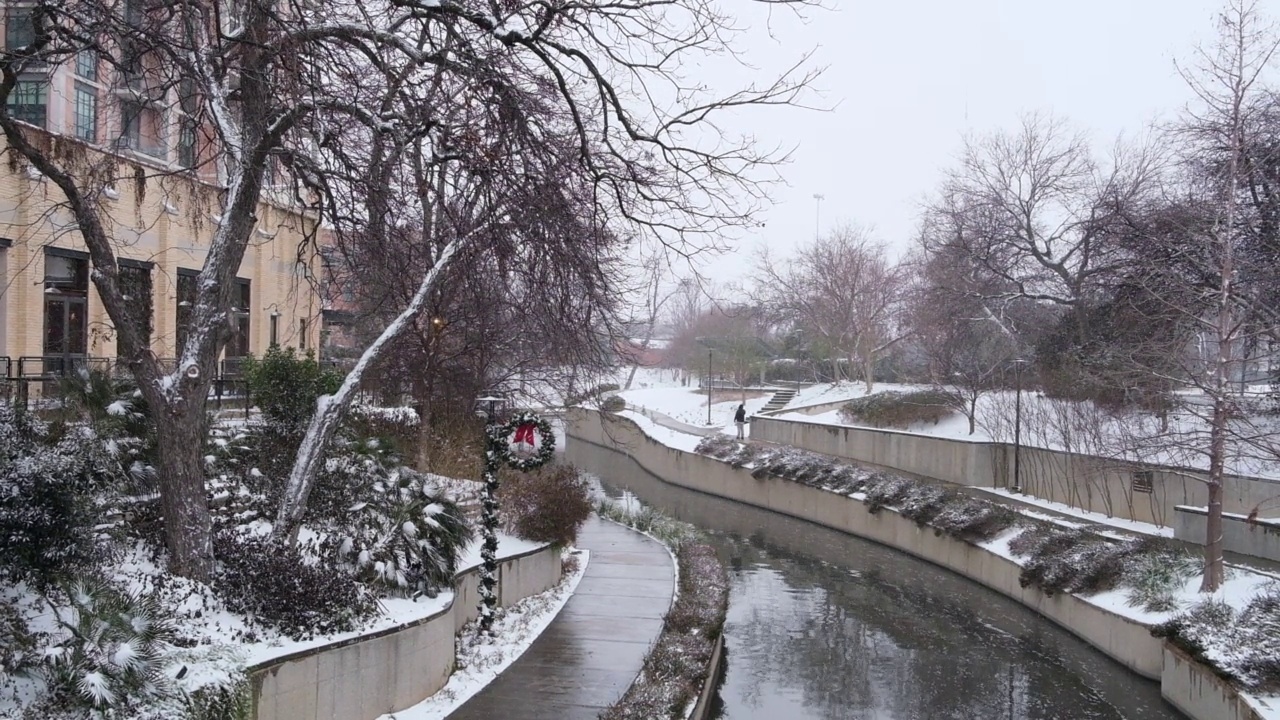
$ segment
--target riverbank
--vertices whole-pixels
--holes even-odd
[[[882,543],[966,576],[1019,602],[1070,631],[1144,677],[1159,679],[1166,673],[1163,643],[1151,636],[1148,626],[1098,607],[1063,592],[1049,597],[1036,588],[1023,588],[1019,581],[1021,570],[1015,561],[968,543],[935,532],[891,511],[872,513],[864,502],[774,477],[756,478],[726,462],[668,447],[644,434],[637,423],[611,416],[603,422],[598,414],[576,413],[569,425],[569,436],[627,453],[648,471],[676,485],[791,516]],[[1221,714],[1191,715],[1200,718],[1228,718],[1246,720],[1274,717],[1268,707],[1221,708]],[[1176,706],[1185,709],[1191,700],[1169,699]]]

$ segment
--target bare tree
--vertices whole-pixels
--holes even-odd
[[[333,148],[367,146],[375,159],[385,141],[402,148],[428,138],[432,163],[474,163],[472,178],[482,178],[490,138],[482,121],[499,114],[507,129],[535,116],[549,119],[524,125],[525,137],[568,135],[588,184],[583,202],[594,227],[608,221],[645,229],[649,238],[689,255],[716,247],[724,229],[748,222],[763,194],[760,173],[780,157],[696,128],[713,125],[721,111],[748,105],[794,104],[813,74],[798,67],[773,80],[719,96],[682,82],[680,63],[701,53],[732,52],[731,19],[711,0],[643,0],[621,8],[609,2],[492,4],[473,0],[402,0],[316,4],[267,0],[138,0],[125,4],[86,0],[39,0],[32,5],[33,41],[0,56],[0,124],[10,153],[49,179],[62,195],[89,250],[93,283],[119,335],[122,357],[158,418],[160,495],[172,571],[205,580],[213,569],[211,526],[203,479],[204,408],[215,362],[230,333],[233,280],[255,228],[270,168],[279,168],[294,191],[287,199],[338,224],[334,172],[343,168]],[[62,139],[57,142],[10,114],[8,101],[24,71],[37,65],[65,63],[92,50],[123,86],[144,78],[149,103],[199,129],[203,177],[216,178],[218,225],[199,276],[190,329],[173,368],[161,364],[130,320],[102,191],[109,183],[109,160],[93,168]],[[442,224],[419,205],[419,225],[446,242],[432,248],[430,267],[396,319],[363,355],[337,396],[322,400],[290,478],[277,532],[288,530],[300,516],[321,453],[364,370],[420,314],[451,260],[464,258],[470,245],[501,237],[509,249],[522,241],[519,211],[502,195],[481,197],[486,215],[469,224],[461,211]],[[407,186],[388,176],[370,197],[374,211],[364,218],[370,236],[407,224],[375,211],[399,203]],[[447,100],[433,104],[422,101],[439,77]],[[780,6],[802,7],[808,0],[757,0]]]
[[[1006,313],[1008,306],[1001,304],[989,308],[980,269],[972,267],[965,259],[945,250],[932,255],[919,254],[910,264],[913,270],[908,302],[908,314],[914,345],[927,359],[930,379],[948,400],[949,405],[967,417],[970,435],[976,431],[978,402],[983,395],[1004,385],[1007,373],[1019,353],[1020,333],[1014,318],[1007,314],[998,317],[997,312]],[[925,232],[944,232],[945,228],[926,223]]]
[[[640,309],[643,315],[638,319],[644,328],[644,334],[637,347],[632,347],[632,339],[628,338],[627,348],[635,354],[630,360],[631,368],[628,373],[623,389],[630,389],[643,357],[648,352],[659,321],[668,302],[682,290],[678,284],[673,287],[667,284],[667,268],[665,258],[661,255],[654,255],[643,259],[640,263],[644,285],[640,288],[643,303]]]
[[[958,165],[951,170],[937,197],[928,204],[931,214],[963,219],[964,231],[930,239],[968,257],[1000,282],[992,285],[994,301],[1027,299],[1060,307],[1075,318],[1077,333],[1082,340],[1087,335],[1086,312],[1094,298],[1133,259],[1120,252],[1109,238],[1118,226],[1124,226],[1129,211],[1156,190],[1161,158],[1151,145],[1126,145],[1118,142],[1108,164],[1098,163],[1083,135],[1072,131],[1062,119],[1038,114],[1024,117],[1018,131],[967,138]]]
[[[800,248],[794,258],[778,263],[766,253],[759,258],[755,288],[759,302],[773,315],[804,331],[809,338],[826,349],[835,381],[842,377],[841,364],[844,360],[859,368],[869,393],[873,388],[875,363],[881,354],[903,338],[906,332],[895,315],[901,307],[904,272],[889,260],[886,247],[872,238],[867,230],[852,226],[844,226]]]
[[[1261,293],[1272,291],[1268,283],[1248,282],[1258,276],[1249,270],[1250,227],[1258,221],[1244,200],[1249,189],[1248,173],[1250,138],[1257,126],[1262,75],[1273,62],[1280,40],[1254,0],[1230,0],[1219,19],[1219,38],[1214,46],[1199,50],[1195,69],[1183,69],[1183,76],[1198,100],[1175,132],[1186,141],[1183,199],[1197,210],[1200,220],[1190,229],[1192,242],[1178,254],[1191,271],[1181,277],[1205,303],[1165,305],[1167,310],[1182,316],[1188,324],[1199,328],[1212,352],[1201,369],[1188,368],[1187,377],[1206,399],[1205,407],[1190,403],[1185,407],[1198,422],[1179,430],[1183,441],[1201,438],[1208,441],[1201,451],[1208,460],[1208,505],[1205,568],[1202,591],[1215,591],[1224,581],[1222,522],[1224,480],[1230,458],[1259,451],[1276,458],[1273,429],[1258,426],[1232,389],[1252,331],[1247,310],[1262,300]],[[1152,288],[1154,293],[1173,298],[1179,297],[1176,286]]]

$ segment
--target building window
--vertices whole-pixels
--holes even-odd
[[[128,317],[126,321],[139,329],[144,341],[149,345],[153,330],[153,311],[152,290],[153,286],[150,266],[142,263],[136,264],[122,260],[119,275],[119,286],[125,302],[125,309]],[[117,338],[117,354],[122,356],[126,355]]]
[[[185,119],[180,123],[177,148],[177,161],[180,166],[186,168],[194,168],[197,163],[197,137],[194,122]]]
[[[176,293],[177,304],[176,311],[175,339],[176,341],[175,352],[180,356],[183,351],[192,323],[193,312],[197,298],[197,284],[198,272],[179,268],[177,272]]]
[[[11,117],[41,127],[45,127],[47,118],[48,82],[44,80],[19,80],[14,86],[10,93],[8,100],[8,110]]]
[[[63,374],[70,370],[75,358],[83,357],[87,350],[87,332],[88,258],[81,253],[48,249],[45,256],[44,299],[44,369],[46,373]]]
[[[307,319],[304,318],[299,320],[299,348],[305,351],[308,347],[308,324]]]
[[[91,142],[95,142],[97,137],[97,98],[96,91],[93,87],[80,83],[75,84],[75,132],[77,138]]]
[[[279,314],[273,311],[269,319],[269,344],[274,347],[278,345],[278,336]]]
[[[85,50],[78,53],[76,57],[76,74],[80,77],[92,81],[96,81],[98,77],[98,69],[99,59],[95,50]]]
[[[5,12],[6,36],[6,48],[11,51],[32,44],[35,39],[35,30],[31,7],[17,7],[9,6]]]
[[[232,336],[226,347],[226,354],[227,358],[246,356],[250,354],[251,325],[249,312],[251,307],[251,286],[249,280],[237,279],[233,296],[232,309]]]
[[[122,130],[120,143],[123,148],[131,149],[156,157],[163,157],[167,150],[163,137],[163,125],[158,111],[143,104],[130,101],[121,102]]]

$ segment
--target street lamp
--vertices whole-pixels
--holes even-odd
[[[1021,446],[1020,437],[1021,415],[1022,373],[1022,368],[1026,361],[1020,358],[1014,360],[1016,394],[1015,407],[1014,467],[1014,477],[1013,492],[1022,492],[1020,473],[1020,452]]]
[[[708,401],[707,418],[708,416],[707,425],[711,426],[712,422],[712,357],[713,351],[709,347],[708,352],[708,364],[707,387]]]
[[[825,195],[820,193],[815,193],[813,196],[816,202],[815,221],[815,241],[820,237],[820,212],[821,202],[825,199]]]

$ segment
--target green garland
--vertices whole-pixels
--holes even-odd
[[[498,466],[505,465],[522,472],[538,468],[549,463],[554,459],[555,447],[555,435],[550,423],[536,414],[528,411],[514,414],[505,424],[489,425],[488,430],[490,443],[488,451],[494,454],[493,459]],[[530,456],[517,455],[510,444],[510,439],[519,428],[531,424],[540,436],[540,442],[536,453]]]

